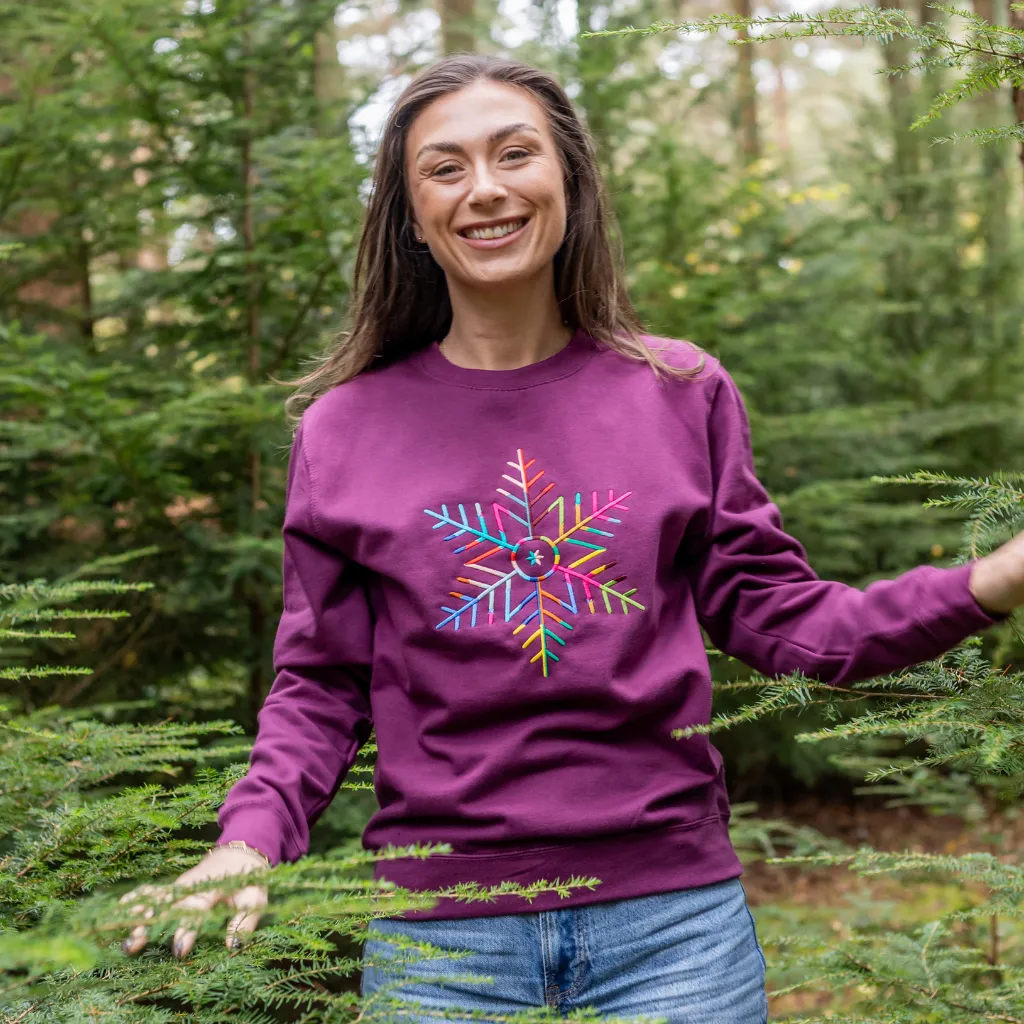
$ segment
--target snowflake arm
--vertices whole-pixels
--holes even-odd
[[[450,596],[462,600],[464,604],[457,608],[442,606],[442,610],[450,614],[434,627],[439,630],[452,621],[455,629],[459,628],[462,616],[469,611],[471,628],[477,625],[478,610],[482,601],[487,598],[488,624],[494,624],[494,595],[504,584],[505,590],[506,609],[505,622],[510,620],[509,610],[511,599],[511,582],[516,575],[514,571],[506,574],[489,586],[479,581],[464,577],[457,577],[458,582],[482,588],[482,592],[474,597],[451,590]]]
[[[455,531],[444,537],[445,542],[470,534],[474,539],[466,544],[455,549],[454,553],[459,554],[478,543],[487,542],[510,551],[515,547],[509,542],[503,531],[498,538],[490,534],[480,503],[476,502],[475,507],[480,524],[479,529],[471,526],[464,505],[458,504],[460,519],[456,520],[449,513],[447,505],[441,504],[441,513],[425,508],[424,513],[438,520],[433,529],[448,525],[455,527]]]

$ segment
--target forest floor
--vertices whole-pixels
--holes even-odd
[[[883,875],[865,879],[842,867],[815,869],[778,866],[759,861],[747,864],[743,880],[769,963],[769,991],[786,987],[795,980],[772,968],[773,936],[817,935],[829,943],[855,929],[861,932],[877,927],[924,925],[949,912],[980,903],[984,895],[981,888],[926,878],[909,885],[904,877]],[[937,816],[916,808],[888,808],[859,801],[848,803],[806,799],[794,804],[758,807],[758,816],[784,818],[796,825],[807,825],[854,848],[865,844],[881,851],[908,851],[949,854],[981,851],[1008,858],[1024,848],[1024,815],[1006,813],[971,825],[954,816]],[[847,1013],[857,1001],[857,991],[792,993],[772,1000],[772,1020],[811,1016],[826,1020],[841,1007]],[[987,958],[1000,957],[1024,948],[1024,927],[1014,922],[986,920],[983,924],[956,926],[958,942],[977,947]]]

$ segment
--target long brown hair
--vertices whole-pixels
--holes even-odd
[[[668,364],[641,339],[642,326],[625,288],[620,245],[611,236],[612,218],[591,141],[564,90],[552,76],[528,64],[499,58],[460,54],[444,58],[426,69],[403,91],[388,116],[377,155],[366,216],[357,251],[348,328],[337,335],[312,371],[294,381],[279,382],[299,389],[285,402],[289,417],[297,417],[308,402],[367,369],[397,361],[445,336],[450,327],[452,313],[445,275],[427,249],[413,238],[405,163],[406,134],[418,114],[433,101],[484,79],[527,90],[545,109],[565,172],[567,232],[554,260],[556,296],[565,324],[582,329],[601,344],[673,375],[694,376],[702,365],[686,370]]]

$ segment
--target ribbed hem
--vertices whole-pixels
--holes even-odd
[[[980,605],[969,588],[973,561],[944,570],[949,586],[947,592],[947,603],[935,616],[924,623],[929,630],[948,650],[970,635],[1009,618],[1009,614],[991,613]]]
[[[438,890],[464,882],[476,882],[488,888],[509,880],[524,886],[540,880],[563,883],[572,878],[600,878],[602,883],[592,888],[573,889],[567,899],[554,892],[543,893],[530,902],[516,895],[500,895],[487,902],[442,898],[432,910],[408,911],[398,916],[411,921],[492,916],[563,909],[701,886],[740,876],[743,869],[730,841],[727,820],[717,815],[654,832],[637,830],[614,838],[523,848],[495,853],[433,855],[426,859],[405,858],[375,863],[374,879],[385,879],[412,891]]]

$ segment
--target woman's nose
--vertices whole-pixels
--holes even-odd
[[[474,169],[473,187],[469,199],[470,203],[481,204],[491,203],[506,196],[508,191],[495,176],[489,166],[482,166]]]

